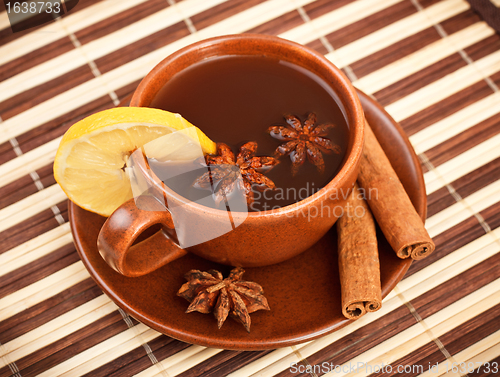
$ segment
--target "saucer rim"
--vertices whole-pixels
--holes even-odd
[[[123,298],[114,292],[94,269],[85,252],[80,238],[76,237],[74,211],[75,204],[69,201],[68,210],[71,229],[76,249],[84,265],[95,282],[112,301],[134,318],[161,333],[181,341],[208,347],[232,350],[246,350],[250,351],[272,349],[291,346],[316,339],[338,330],[354,321],[346,319],[340,321],[330,322],[326,321],[314,330],[305,334],[292,329],[290,334],[275,339],[271,338],[262,340],[254,339],[243,340],[225,337],[215,338],[205,338],[195,333],[188,333],[181,329],[168,328],[167,332],[164,325],[156,322],[143,313],[136,310],[125,302]],[[385,117],[392,125],[401,137],[402,141],[406,144],[408,151],[417,171],[417,175],[419,198],[416,206],[417,213],[425,220],[427,199],[421,167],[415,152],[401,126],[374,100],[358,90],[358,94],[364,107],[365,102],[375,105],[376,115]],[[411,259],[401,260],[401,268],[391,276],[390,280],[383,289],[382,295],[383,299],[389,294],[404,276],[412,263]]]

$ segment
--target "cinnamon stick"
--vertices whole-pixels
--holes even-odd
[[[365,121],[365,141],[358,179],[359,186],[364,189],[369,206],[377,222],[388,241],[398,256],[403,259],[410,257],[417,260],[425,258],[434,251],[435,246],[426,229],[422,220],[416,211],[397,175],[370,127]]]
[[[376,235],[375,223],[369,208],[364,199],[357,185],[355,185],[347,201],[344,213],[337,222],[338,243],[339,271],[341,286],[342,311],[344,316],[349,319],[357,319],[366,313],[380,309],[382,299],[381,294],[380,267]]]

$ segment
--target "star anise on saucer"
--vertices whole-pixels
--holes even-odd
[[[328,134],[329,129],[335,127],[331,123],[316,125],[317,119],[315,113],[309,113],[306,120],[302,124],[299,118],[290,114],[284,115],[287,125],[277,125],[269,127],[267,131],[271,136],[279,140],[287,141],[276,147],[275,156],[279,158],[284,155],[289,155],[292,162],[292,175],[296,174],[300,166],[305,162],[306,156],[309,161],[316,166],[320,173],[324,173],[325,165],[322,153],[330,153],[341,154],[341,148],[329,139],[324,137]]]
[[[185,274],[185,278],[188,282],[183,285],[178,292],[177,295],[184,298],[191,303],[185,313],[196,311],[203,313],[209,313],[213,311],[214,315],[218,322],[219,330],[229,315],[243,324],[246,330],[250,332],[251,319],[249,314],[261,309],[266,310],[270,310],[267,300],[263,295],[263,289],[259,284],[252,282],[240,280],[245,271],[240,267],[236,267],[230,273],[228,278],[224,279],[220,272],[215,270],[210,270],[207,272],[196,270],[192,270]]]
[[[252,189],[252,185],[261,191],[275,188],[274,182],[263,174],[279,163],[279,161],[273,157],[262,156],[260,157],[255,156],[258,147],[256,142],[247,142],[240,147],[240,151],[236,157],[229,146],[223,143],[217,143],[217,156],[208,155],[204,157],[209,170],[196,180],[193,184],[194,187],[204,189],[212,190],[215,201],[217,206],[226,197],[230,195],[236,188],[236,185],[240,185],[240,188],[245,194],[248,205],[252,204],[254,196]],[[238,179],[241,175],[242,179]]]

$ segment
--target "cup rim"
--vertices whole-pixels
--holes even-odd
[[[250,41],[269,45],[279,45],[288,52],[305,54],[310,59],[314,60],[333,74],[339,85],[333,88],[340,97],[347,112],[352,112],[354,121],[349,126],[349,137],[353,138],[352,147],[346,156],[340,169],[334,177],[323,187],[313,194],[297,202],[279,208],[256,212],[231,212],[232,217],[261,217],[286,215],[309,206],[318,201],[329,192],[342,187],[349,178],[349,174],[359,163],[363,149],[364,139],[364,113],[355,89],[343,72],[321,54],[314,50],[298,43],[274,36],[247,33],[245,34],[223,35],[202,40],[189,45],[173,53],[161,61],[143,78],[133,94],[130,105],[132,107],[148,107],[146,95],[150,89],[150,84],[154,82],[170,64],[185,55],[207,51],[217,45]],[[162,184],[162,189],[165,195],[169,195],[182,205],[197,209],[214,216],[226,215],[226,211],[205,206],[191,201]],[[158,182],[159,178],[149,168],[148,172],[153,175],[152,180]],[[287,56],[283,54],[283,60],[287,60]],[[194,64],[205,59],[198,59]]]

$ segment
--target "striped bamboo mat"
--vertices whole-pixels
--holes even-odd
[[[325,374],[339,376],[471,376],[500,375],[500,88],[500,36],[461,0],[81,0],[72,12],[53,23],[12,34],[3,4],[0,17],[0,376],[93,376],[315,376]],[[428,196],[428,229],[438,248],[433,255],[413,265],[406,276],[384,301],[383,308],[334,333],[309,343],[271,351],[241,352],[205,348],[179,342],[136,322],[107,298],[89,276],[75,250],[69,228],[66,197],[53,179],[52,162],[62,134],[77,120],[102,109],[113,107],[132,92],[142,77],[165,56],[192,42],[217,35],[246,32],[267,33],[296,41],[320,51],[344,71],[358,88],[374,96],[405,129],[423,165]]]

